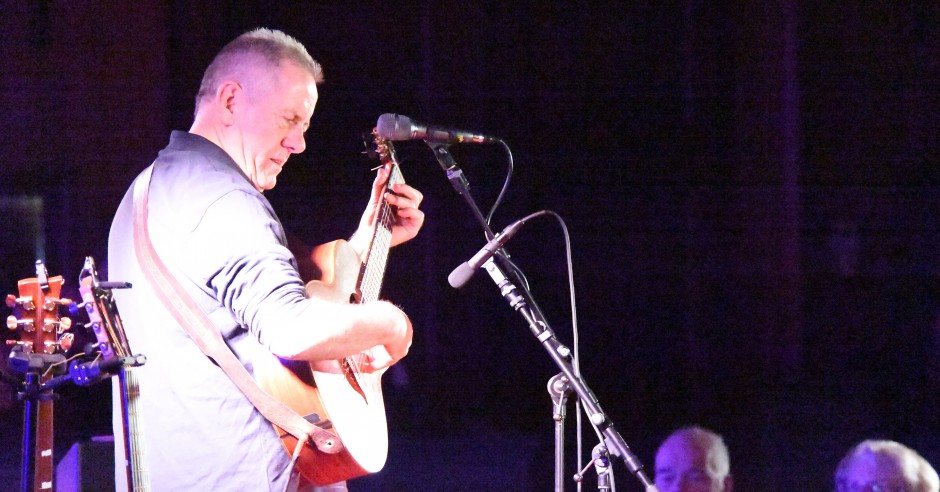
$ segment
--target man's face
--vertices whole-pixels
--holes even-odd
[[[655,483],[660,492],[721,492],[725,490],[725,482],[724,477],[718,477],[713,464],[709,462],[709,449],[681,437],[673,436],[662,445],[657,453],[655,461]]]
[[[272,189],[276,184],[277,177],[290,155],[303,152],[305,148],[304,133],[308,127],[318,96],[315,80],[310,73],[290,62],[284,61],[270,73],[258,73],[244,90],[242,103],[237,105],[234,123],[241,137],[237,148],[229,150],[236,154],[235,159],[259,191]]]

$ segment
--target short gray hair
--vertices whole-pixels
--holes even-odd
[[[197,112],[201,101],[205,98],[214,95],[220,85],[225,81],[243,74],[246,66],[255,63],[265,64],[273,68],[285,60],[293,63],[310,73],[317,84],[323,81],[322,66],[311,57],[302,43],[281,31],[264,28],[258,28],[241,35],[230,42],[217,54],[205,71],[196,100]]]
[[[847,473],[850,467],[858,460],[868,458],[885,458],[891,460],[898,467],[902,474],[899,478],[906,481],[908,486],[913,487],[914,492],[937,492],[940,488],[940,478],[930,463],[914,450],[898,442],[889,440],[865,440],[853,447],[840,462],[835,473],[835,481],[837,487],[848,479]]]
[[[730,459],[728,449],[721,435],[699,426],[689,426],[675,430],[660,446],[661,449],[668,441],[679,439],[692,444],[700,449],[709,450],[708,455],[711,463],[715,465],[718,476],[715,478],[723,479],[730,475]]]

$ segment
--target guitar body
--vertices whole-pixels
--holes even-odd
[[[338,361],[320,361],[312,363],[282,360],[269,353],[254,364],[254,375],[260,387],[301,415],[338,435],[345,447],[337,454],[326,454],[309,445],[303,447],[295,466],[305,480],[316,485],[326,485],[376,472],[384,466],[388,450],[388,436],[381,382],[382,371],[367,373],[357,371],[357,361],[363,354],[354,355]],[[340,303],[365,303],[378,300],[390,245],[394,210],[384,199],[378,206],[367,262],[362,263],[358,254],[346,241],[339,240],[316,247],[311,255],[321,274],[320,279],[309,282],[306,286],[308,296]],[[393,145],[374,132],[377,155],[390,174],[385,190],[391,192],[391,185],[405,182],[396,161]],[[274,426],[288,454],[292,454],[299,439]]]
[[[273,355],[255,366],[255,377],[262,388],[276,398],[305,417],[316,415],[326,428],[339,435],[345,448],[337,454],[325,454],[311,446],[304,446],[296,466],[306,480],[316,485],[325,485],[377,472],[385,465],[388,448],[388,437],[381,383],[382,372],[350,374],[344,361],[330,361],[314,363],[281,360]],[[306,287],[309,296],[336,302],[346,303],[358,298],[356,283],[360,268],[359,256],[347,242],[340,240],[319,246],[312,253],[323,275],[321,279],[309,282]],[[292,453],[298,440],[275,425],[287,452]]]

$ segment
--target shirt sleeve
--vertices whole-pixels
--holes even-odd
[[[311,304],[306,298],[305,287],[297,271],[296,261],[287,246],[282,226],[268,203],[262,198],[241,189],[224,194],[208,206],[186,241],[182,257],[186,258],[186,269],[200,288],[230,314],[234,321],[254,334],[262,344],[267,346],[278,330],[292,323],[305,323],[311,320]]]

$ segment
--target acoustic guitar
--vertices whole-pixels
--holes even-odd
[[[54,437],[53,412],[53,393],[42,386],[66,369],[64,352],[70,349],[74,336],[70,333],[64,333],[72,327],[70,318],[58,316],[59,307],[71,305],[71,300],[60,297],[64,281],[62,276],[49,277],[43,261],[36,261],[36,278],[18,280],[18,296],[8,295],[5,301],[10,308],[20,307],[20,317],[9,316],[7,320],[8,329],[19,331],[20,339],[12,343],[9,364],[14,371],[23,374],[25,378],[21,392],[25,405],[24,409],[23,456],[21,483],[23,491],[52,491],[54,471],[53,453]]]
[[[149,481],[144,455],[142,424],[139,415],[139,385],[134,368],[142,365],[147,361],[144,355],[136,355],[131,351],[112,291],[113,288],[130,288],[129,284],[124,283],[99,281],[93,257],[87,256],[79,281],[83,304],[88,314],[90,326],[97,339],[102,365],[117,360],[121,368],[118,375],[121,403],[121,411],[125,462],[124,465],[127,490],[134,492],[145,492],[150,490]]]
[[[255,377],[262,388],[302,415],[337,434],[344,444],[344,449],[337,454],[326,454],[311,446],[304,446],[295,465],[304,479],[316,485],[325,485],[377,472],[385,465],[388,448],[388,437],[381,378],[384,371],[365,373],[356,369],[366,354],[358,354],[341,360],[314,364],[281,360],[274,357],[255,366]],[[309,282],[306,287],[309,296],[340,302],[366,303],[378,300],[388,256],[391,239],[392,206],[382,199],[367,260],[363,264],[353,248],[342,239],[314,248],[313,257],[323,276],[318,280]],[[404,181],[397,162],[393,145],[373,131],[377,154],[390,175],[385,189]],[[296,447],[297,439],[276,427],[286,451],[291,454]]]

